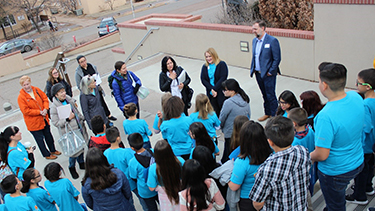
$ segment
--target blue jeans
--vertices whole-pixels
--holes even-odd
[[[69,157],[69,168],[74,167],[75,167],[75,162],[77,161],[79,163],[84,163],[84,153],[82,153],[77,157]]]
[[[132,190],[134,194],[138,197],[140,203],[144,211],[149,211],[146,203],[143,199],[143,197],[142,199],[138,193],[137,187],[136,189]],[[132,197],[131,200],[129,200],[130,203],[134,205],[134,201]]]
[[[265,115],[275,116],[276,111],[278,106],[277,98],[275,93],[276,81],[276,75],[268,76],[264,76],[266,77],[262,78],[260,73],[256,72],[255,73],[255,74],[257,82],[262,94],[264,102],[264,109]]]
[[[326,207],[325,210],[330,211],[345,211],[346,209],[345,205],[346,205],[345,195],[347,186],[352,179],[353,179],[362,171],[364,164],[362,163],[359,167],[349,172],[340,175],[332,176],[326,175],[319,170],[318,171],[318,175],[322,192],[326,203]]]
[[[359,173],[355,179],[355,183],[353,195],[352,195],[354,199],[358,200],[363,201],[367,200],[366,192],[370,192],[373,190],[372,183],[372,179],[374,175],[373,173],[374,169],[374,156],[373,152],[368,154],[364,154],[364,166],[363,170]]]
[[[51,155],[50,151],[51,152],[55,152],[56,151],[54,143],[54,140],[50,130],[50,124],[49,126],[46,122],[46,127],[45,125],[44,129],[36,131],[30,131],[34,138],[37,144],[39,149],[44,157],[47,157]],[[47,149],[44,142],[45,141],[49,149],[49,152]]]
[[[143,198],[143,199],[145,202],[149,211],[158,211],[157,203],[159,202],[158,199],[158,195],[153,196],[155,197],[147,198]]]

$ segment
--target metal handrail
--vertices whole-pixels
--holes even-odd
[[[159,27],[153,27],[148,30],[148,31],[138,44],[126,59],[125,62],[126,64],[130,59],[131,61],[131,59],[137,50],[142,46],[143,46],[144,41],[149,37],[149,35],[153,33],[153,31],[158,30],[159,30]]]

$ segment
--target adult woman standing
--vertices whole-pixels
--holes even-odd
[[[228,75],[228,68],[225,62],[220,60],[217,53],[213,48],[209,48],[204,54],[206,63],[202,66],[201,75],[201,83],[205,86],[206,90],[206,94],[209,98],[212,105],[217,115],[219,117],[225,98],[224,94],[222,92],[222,83],[227,79]]]
[[[74,99],[68,96],[63,85],[59,83],[52,86],[51,93],[54,97],[53,96],[53,101],[50,108],[50,112],[52,124],[58,128],[60,136],[64,135],[66,132],[65,128],[68,124],[73,131],[80,129],[83,138],[88,142],[88,136],[84,122],[84,116],[79,112]],[[76,170],[75,166],[75,162],[77,161],[81,170],[85,168],[83,150],[78,156],[74,157],[69,157],[69,170],[71,174],[73,179],[77,179],[79,176]],[[64,119],[60,119],[58,113],[57,108],[64,105],[70,105],[71,109],[70,113],[68,117]]]
[[[82,89],[80,96],[81,109],[90,129],[92,129],[91,122],[91,120],[94,116],[99,115],[102,117],[106,125],[109,122],[107,118],[104,110],[102,106],[100,98],[101,98],[97,87],[96,86],[96,82],[94,78],[89,76],[84,76],[81,81],[81,91]]]
[[[147,182],[150,190],[152,191],[156,190],[158,193],[159,202],[160,206],[160,210],[166,211],[168,210],[172,211],[179,210],[179,197],[178,192],[182,190],[180,189],[181,185],[181,170],[182,166],[185,161],[180,157],[176,157],[167,141],[161,140],[155,144],[154,149],[154,153],[155,163],[150,166],[149,171]]]
[[[132,72],[127,70],[126,64],[122,61],[117,61],[114,66],[115,70],[110,74],[113,78],[112,85],[113,90],[113,94],[118,105],[118,106],[123,113],[126,118],[128,118],[124,112],[124,106],[129,103],[134,103],[137,107],[138,113],[136,116],[138,119],[140,115],[140,110],[138,98],[136,94],[142,84],[139,78]]]
[[[44,92],[38,88],[31,85],[31,78],[27,76],[22,76],[19,81],[22,88],[18,97],[18,104],[23,115],[24,120],[28,130],[30,131],[34,138],[43,156],[47,159],[54,159],[58,158],[54,155],[59,155],[62,153],[55,149],[54,140],[50,130],[49,120],[47,112],[49,108],[49,103],[48,98]],[[44,139],[47,144],[49,150],[45,147]]]
[[[88,150],[86,158],[86,166],[85,175],[82,181],[82,196],[87,206],[95,211],[103,211],[122,210],[135,211],[134,205],[131,202],[133,201],[129,183],[124,173],[120,170],[112,166],[108,163],[107,159],[99,149],[94,147]]]
[[[188,116],[188,110],[191,105],[189,97],[190,92],[190,88],[188,86],[191,81],[190,77],[184,69],[180,66],[178,66],[173,58],[169,56],[165,56],[161,62],[161,67],[162,71],[159,75],[159,87],[162,92],[171,92],[172,96],[176,96],[182,99],[185,105],[184,110],[185,115]],[[181,75],[182,72],[185,76]],[[185,81],[179,81],[183,79]]]
[[[8,126],[0,135],[0,152],[1,160],[6,163],[10,167],[12,171],[18,178],[22,180],[23,172],[28,168],[34,168],[34,157],[32,148],[26,150],[20,141],[22,138],[21,132],[20,132],[18,127],[14,126]]]
[[[46,83],[46,94],[52,103],[54,95],[52,94],[51,93],[51,89],[54,84],[60,83],[63,85],[67,95],[70,95],[68,96],[72,97],[72,91],[71,87],[64,79],[61,75],[59,71],[55,68],[51,68],[48,73],[49,76]]]
[[[219,118],[221,122],[221,127],[224,134],[225,139],[225,143],[223,155],[221,162],[224,163],[229,159],[231,140],[231,135],[232,137],[234,119],[238,116],[241,115],[248,117],[249,120],[251,116],[250,105],[250,99],[243,89],[241,89],[239,83],[234,79],[229,79],[225,81],[224,80],[223,84],[223,90],[225,97],[229,98],[224,102]]]
[[[262,125],[253,121],[248,121],[242,126],[240,133],[240,151],[239,158],[235,160],[234,166],[231,177],[230,181],[228,185],[231,190],[235,191],[241,188],[240,195],[240,199],[239,203],[240,211],[249,210],[255,210],[252,204],[252,202],[248,197],[249,194],[255,181],[255,176],[259,167],[268,157],[272,152],[272,151],[269,145]]]

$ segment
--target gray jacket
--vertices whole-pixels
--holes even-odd
[[[222,108],[220,114],[219,120],[221,121],[221,125],[220,125],[225,138],[230,138],[232,134],[233,128],[233,124],[234,120],[237,116],[242,115],[248,117],[250,120],[251,116],[250,105],[245,101],[244,101],[240,95],[241,94],[237,94],[232,97],[224,101],[223,107]]]
[[[95,95],[91,94],[86,95],[82,93],[81,93],[80,97],[81,109],[90,129],[92,129],[91,124],[91,120],[94,116],[98,115],[102,116],[102,117],[106,125],[108,121],[108,120],[105,113],[100,100],[101,96],[99,93],[98,88],[95,88]]]
[[[59,119],[57,108],[58,107],[63,105],[57,98],[53,97],[53,101],[50,105],[50,112],[51,120],[52,124],[58,128],[60,136],[61,136],[66,133],[65,128],[65,124],[68,123],[71,127],[74,130],[79,129],[79,127],[77,123],[77,119],[78,117],[80,123],[82,135],[85,140],[88,141],[88,136],[84,122],[85,118],[84,117],[79,111],[77,107],[74,99],[67,95],[66,98],[66,102],[67,100],[68,104],[72,105],[74,115],[77,117],[69,121],[66,121],[66,119]]]
[[[76,84],[78,89],[81,90],[80,87],[80,83],[82,79],[84,76],[84,75],[83,71],[80,65],[78,65],[77,69],[76,67],[75,76]],[[94,69],[96,74],[98,74],[97,67],[94,65],[90,63]]]

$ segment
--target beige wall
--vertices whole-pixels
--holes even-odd
[[[22,70],[27,68],[26,64],[22,56],[20,51],[18,51],[7,55],[0,57],[0,66],[1,68],[0,77],[14,73],[14,72],[18,72]]]
[[[153,32],[139,50],[135,53],[129,64],[137,61],[138,54],[144,58],[160,52],[162,52],[204,60],[204,52],[210,47],[214,47],[218,53],[220,58],[231,65],[240,67],[249,68],[251,62],[252,40],[255,35],[246,33],[223,31],[166,26],[151,26],[160,28]],[[282,53],[282,61],[280,66],[282,74],[312,80],[316,80],[314,73],[314,41],[312,40],[291,38],[287,37],[277,37],[280,42]],[[147,32],[147,30],[131,28],[124,28],[120,27],[120,32],[124,49],[128,56]],[[240,41],[247,41],[249,44],[249,52],[240,52]],[[146,28],[150,29],[151,25]]]
[[[75,48],[64,53],[66,57],[74,55],[90,50],[94,49],[110,44],[115,43],[120,41],[120,37],[118,32],[117,32],[101,37],[79,46]]]
[[[83,8],[83,13],[86,14],[92,14],[100,12],[104,10],[110,10],[109,4],[105,3],[105,0],[81,0],[82,5],[81,6],[80,8]],[[126,2],[126,0],[111,0],[114,1],[114,7],[117,7],[125,4]]]
[[[315,64],[314,66],[317,73],[317,67],[321,62],[326,61],[341,63],[347,67],[348,71],[348,75],[347,86],[354,88],[357,75],[358,72],[363,69],[372,67],[375,54],[375,5],[360,5],[314,4],[315,17],[314,21],[315,41]]]
[[[62,51],[61,46],[58,46],[58,47],[37,53],[33,55],[29,56],[24,59],[25,62],[27,67],[33,67],[38,66],[42,64],[50,62],[55,61],[56,57],[58,54],[58,53]]]

